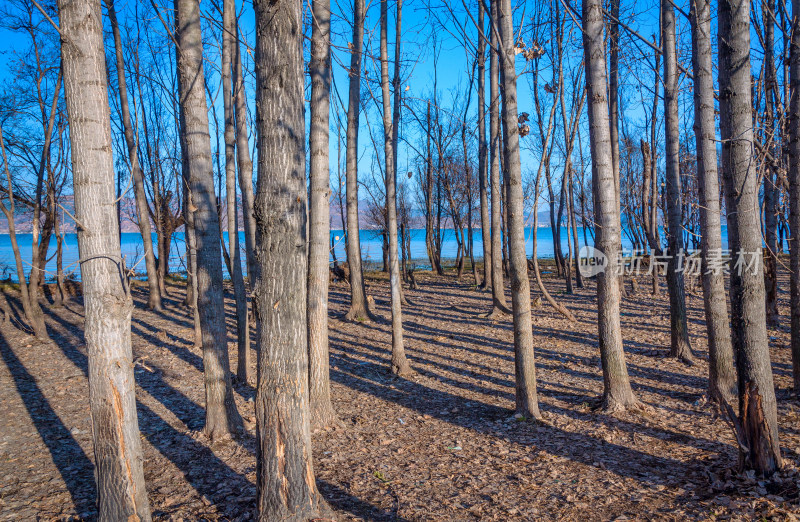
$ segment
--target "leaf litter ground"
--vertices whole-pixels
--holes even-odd
[[[635,393],[647,406],[642,412],[607,414],[595,409],[602,390],[593,281],[572,295],[563,294],[563,280],[545,276],[546,286],[579,320],[572,324],[545,305],[533,311],[539,397],[544,423],[514,420],[514,360],[510,318],[492,321],[478,315],[489,310],[489,295],[476,291],[471,277],[438,276],[417,272],[420,290],[406,290],[411,304],[404,309],[405,350],[416,375],[404,380],[390,375],[389,295],[385,275],[371,273],[366,280],[380,322],[353,323],[342,320],[349,301],[347,284],[332,283],[330,297],[330,327],[332,400],[344,427],[313,433],[315,471],[321,493],[342,520],[795,520],[800,512],[800,403],[792,398],[787,292],[780,293],[781,328],[769,331],[785,469],[769,481],[736,472],[737,451],[731,427],[705,403],[707,351],[700,290],[687,292],[692,343],[699,361],[692,367],[666,357],[670,339],[668,303],[664,287],[659,297],[643,291],[623,299],[622,322],[629,373]],[[182,306],[183,288],[172,285],[162,314],[145,310],[146,288],[136,286],[132,333],[140,431],[143,437],[145,479],[155,520],[250,520],[255,518],[255,464],[253,385],[236,384],[236,400],[250,431],[240,439],[212,443],[202,435],[204,398],[201,350],[193,346],[192,316]],[[0,329],[0,520],[90,520],[96,518],[85,345],[82,336],[83,311],[79,297],[60,309],[46,306],[47,324],[55,343],[43,343],[5,323]],[[226,295],[231,367],[236,368],[235,318],[230,290]],[[16,315],[20,304],[9,296]],[[781,288],[789,287],[784,273]]]

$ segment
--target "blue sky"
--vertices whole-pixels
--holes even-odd
[[[475,18],[467,16],[461,0],[445,0],[432,4],[427,0],[405,0],[403,10],[403,96],[407,101],[431,96],[434,79],[434,51],[438,51],[437,76],[440,105],[446,108],[461,105],[472,64],[472,56],[467,56],[464,47],[465,38],[473,46],[477,32],[472,20],[477,18],[477,0],[464,0]],[[652,51],[635,37],[622,30],[623,54],[621,68],[623,95],[621,102],[627,121],[628,129],[634,133],[644,117],[643,103],[649,110],[651,103],[652,73],[646,63],[652,56]],[[352,1],[333,0],[333,58],[334,82],[346,110],[349,56],[347,45],[351,38]],[[621,18],[640,35],[649,39],[658,34],[658,2],[651,0],[644,2],[623,2]],[[373,131],[380,126],[376,103],[368,98],[364,101],[369,109],[361,116],[360,149],[360,171],[363,175],[373,169],[375,153],[369,134],[368,117]],[[11,81],[8,64],[14,53],[25,48],[24,40],[18,35],[0,27],[0,83]],[[524,72],[526,65],[523,57],[517,57],[519,112],[534,113],[530,75]],[[372,0],[368,5],[365,28],[370,46],[368,52],[377,55],[379,28],[379,2]],[[543,3],[514,2],[515,26],[523,22],[528,27],[534,8],[540,5],[545,11],[554,9],[558,0],[547,0]],[[678,19],[680,61],[689,69],[689,22],[679,14]],[[581,58],[579,29],[569,17],[566,30],[572,35],[571,53],[567,60],[567,67],[574,66]],[[253,43],[253,13],[251,4],[238,2],[237,9],[243,13],[240,23],[245,39]],[[684,128],[691,130],[691,83],[684,78],[682,100]],[[527,146],[522,153],[523,175],[531,175],[538,166],[538,154]],[[404,112],[401,135],[412,141],[418,131],[409,112]],[[399,157],[399,173],[411,168],[413,151],[401,142]],[[337,147],[334,112],[332,116],[331,150],[331,170],[336,170]],[[390,0],[389,56],[394,55],[394,24],[395,2]],[[129,8],[135,0],[116,0],[119,13],[130,12]],[[376,64],[366,57],[367,78],[376,79]],[[214,4],[207,0],[202,0],[201,7],[207,13],[214,11]],[[477,100],[473,94],[469,117],[475,117]],[[539,83],[551,82],[550,71],[544,71]],[[678,2],[679,9],[688,12],[688,1]],[[531,40],[526,28],[521,35],[529,46]],[[373,84],[373,91],[380,101],[379,87]],[[758,62],[759,53],[756,49],[753,56],[754,64]],[[535,131],[526,140],[535,144]],[[251,82],[248,94],[252,100],[253,86]],[[339,104],[334,99],[332,107],[336,112]],[[588,160],[588,147],[584,146],[584,156]],[[343,122],[346,116],[342,110],[339,116]],[[207,60],[216,60],[216,56],[208,55]],[[307,0],[304,5],[307,14],[309,4]],[[572,0],[575,11],[581,10]],[[221,116],[221,101],[217,108]],[[212,147],[217,143],[212,135]],[[546,47],[549,42],[538,42]],[[212,67],[206,66],[207,75]]]

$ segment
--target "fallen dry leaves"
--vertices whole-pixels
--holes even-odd
[[[342,520],[711,520],[796,519],[799,508],[800,404],[792,398],[788,327],[770,331],[785,470],[768,481],[736,472],[736,448],[731,430],[704,402],[707,366],[702,300],[695,292],[687,295],[693,347],[701,360],[691,368],[666,357],[670,334],[666,295],[634,294],[624,300],[622,322],[630,375],[636,395],[649,406],[641,411],[609,415],[595,409],[603,387],[597,341],[594,285],[565,296],[563,281],[545,276],[548,289],[578,317],[573,325],[545,305],[533,312],[542,424],[513,419],[514,402],[512,333],[509,320],[492,321],[478,316],[489,309],[489,295],[475,291],[471,275],[439,277],[417,271],[420,289],[406,291],[412,304],[404,309],[406,351],[416,376],[399,380],[388,371],[391,337],[388,323],[344,323],[349,291],[341,282],[331,285],[330,325],[332,398],[344,428],[314,433],[314,463],[320,491]],[[95,490],[80,303],[72,300],[64,309],[47,308],[47,321],[55,343],[42,343],[5,324],[0,331],[0,519],[8,520],[93,519]],[[161,520],[250,520],[255,516],[255,449],[252,431],[240,439],[212,444],[203,436],[202,352],[193,346],[191,317],[181,305],[182,289],[172,286],[163,314],[144,310],[144,288],[137,287],[132,327],[140,427],[145,455],[145,474],[154,518]],[[384,277],[367,278],[377,314],[388,320],[388,290]],[[253,421],[253,386],[237,383],[236,403],[250,427]],[[230,292],[227,296],[232,368],[235,364],[234,318]],[[788,325],[788,293],[780,295],[783,322]]]

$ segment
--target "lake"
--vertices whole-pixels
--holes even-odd
[[[143,247],[140,234],[133,232],[121,234],[121,249],[128,268],[136,266],[136,271],[144,274]],[[362,257],[366,263],[380,263],[382,259],[382,247],[379,232],[372,230],[360,230]],[[63,266],[66,274],[79,278],[77,234],[64,234]],[[0,234],[0,276],[16,280],[16,269],[9,236],[5,234]],[[425,243],[425,229],[413,229],[411,233],[411,256],[419,268],[429,268]],[[178,232],[174,235],[169,265],[172,272],[184,273],[186,269],[185,258],[185,244],[183,232]],[[538,232],[537,255],[541,258],[551,258],[555,255],[552,230],[548,227],[539,227]],[[449,229],[444,231],[442,255],[444,259],[452,259],[456,257],[457,247],[454,230]],[[25,274],[29,274],[32,243],[32,234],[17,234],[25,267]],[[337,259],[342,263],[346,258],[344,237],[342,230],[332,230],[331,235]],[[56,264],[55,259],[55,237],[51,242],[50,259],[46,267],[46,280],[55,277]],[[476,260],[482,260],[482,229],[474,229],[472,233]],[[529,257],[532,253],[532,228],[526,228],[526,251]],[[563,251],[567,251],[566,229],[562,227],[561,240]],[[583,232],[580,226],[578,232],[580,245],[584,245]],[[630,249],[631,243],[624,237],[623,248]],[[244,245],[244,233],[239,231],[240,245]],[[587,233],[588,242],[592,245],[592,235]],[[726,243],[726,232],[723,226],[723,242]],[[152,240],[156,242],[155,233]]]

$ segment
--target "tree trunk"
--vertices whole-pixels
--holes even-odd
[[[196,245],[196,295],[202,340],[206,400],[206,433],[212,440],[242,430],[242,420],[234,402],[228,352],[222,284],[222,269],[219,219],[217,214],[213,175],[203,64],[199,0],[175,0],[177,32],[180,107],[183,118],[185,137],[182,142],[186,147],[185,159],[188,163],[190,193],[189,204],[194,220],[194,238]]]
[[[16,270],[20,288],[20,296],[26,321],[36,337],[43,340],[49,339],[47,332],[43,314],[38,302],[32,302],[25,276],[22,257],[16,235],[15,222],[15,203],[11,175],[8,164],[4,139],[2,133],[2,126],[0,126],[0,152],[2,152],[3,167],[7,182],[8,207],[0,200],[0,207],[7,220],[8,234],[15,260]]]
[[[234,104],[231,77],[233,47],[237,45],[236,38],[235,0],[223,0],[222,77],[224,116],[225,159],[228,247],[232,271],[230,273],[234,289],[236,315],[238,356],[237,361],[237,381],[247,384],[250,380],[250,345],[248,299],[242,272],[238,228],[238,210],[236,184],[236,164],[235,149],[236,145],[234,117]]]
[[[405,355],[403,342],[401,281],[398,249],[395,157],[396,151],[393,136],[394,130],[392,120],[389,79],[388,48],[388,15],[387,0],[381,0],[380,58],[381,70],[381,82],[384,136],[385,170],[385,187],[388,228],[389,264],[391,299],[392,333],[392,345],[391,368],[392,372],[399,375],[406,375],[412,372]],[[400,45],[400,26],[398,21],[395,45]],[[401,19],[402,0],[398,0],[397,20]]]
[[[495,0],[498,17],[493,19],[494,24],[499,25],[502,44],[500,57],[503,74],[503,102],[502,106],[504,157],[509,182],[507,203],[514,339],[515,357],[515,369],[516,413],[526,418],[541,419],[538,403],[532,329],[530,289],[525,248],[524,215],[523,194],[517,118],[517,98],[513,23],[510,0]]]
[[[789,186],[790,214],[789,219],[791,235],[790,245],[790,264],[791,338],[791,346],[794,388],[795,395],[800,395],[800,241],[796,238],[800,238],[800,16],[793,16],[792,23],[790,57],[790,82],[789,117]],[[800,14],[800,0],[792,0],[792,11]]]
[[[666,167],[665,172],[666,187],[665,188],[666,210],[669,233],[667,254],[669,258],[667,269],[667,273],[670,307],[671,337],[670,355],[690,364],[694,362],[689,339],[685,299],[684,271],[679,267],[685,258],[683,237],[681,195],[678,93],[675,17],[674,9],[669,0],[661,0],[662,46],[664,57],[664,95]]]
[[[483,2],[479,2],[479,10],[478,23],[479,27],[477,57],[478,81],[478,103],[478,168],[481,226],[483,253],[483,289],[489,289],[493,287],[492,280],[493,271],[492,266],[492,251],[491,228],[489,202],[487,191],[487,160],[488,153],[486,139],[485,70],[486,39],[485,34],[485,15]]]
[[[78,1],[59,0],[59,22],[63,40],[62,53],[66,105],[69,121],[75,216],[79,224],[78,237],[85,312],[84,330],[88,357],[89,394],[98,495],[97,505],[99,520],[134,520],[147,521],[151,519],[142,466],[143,458],[137,418],[131,344],[131,315],[133,307],[127,275],[120,249],[114,181],[114,170],[100,0]]]
[[[620,229],[619,208],[616,197],[610,137],[609,115],[606,94],[606,75],[605,52],[603,42],[603,19],[602,4],[600,0],[583,0],[583,38],[586,73],[593,183],[595,206],[595,245],[607,258],[607,270],[597,275],[598,330],[604,381],[603,409],[609,411],[623,410],[638,404],[630,385],[624,354],[620,322],[620,303],[617,253],[620,242]]]
[[[362,58],[364,42],[364,28],[365,6],[364,0],[354,0],[353,40],[350,48],[351,56],[349,98],[347,118],[346,179],[347,231],[346,243],[347,257],[350,270],[351,301],[346,320],[359,321],[373,319],[367,301],[362,266],[359,226],[358,195],[358,144]]]
[[[776,72],[774,64],[774,50],[775,0],[762,0],[761,4],[762,8],[764,29],[764,56],[762,65],[764,70],[764,127],[765,147],[774,159],[767,159],[764,163],[763,190],[764,196],[764,238],[766,246],[765,255],[765,291],[766,319],[769,326],[775,327],[779,326],[777,275],[778,238],[777,233],[780,192],[777,185],[777,173],[779,152],[776,147],[775,132],[779,130],[775,126],[775,116]]]
[[[162,310],[159,282],[156,265],[156,258],[153,248],[149,209],[146,197],[143,174],[138,161],[138,150],[130,113],[124,63],[121,34],[116,15],[114,0],[104,0],[107,7],[108,16],[111,25],[115,48],[116,70],[120,103],[120,111],[131,172],[139,227],[143,242],[145,261],[149,292],[148,301],[148,307],[152,310],[158,311]]]
[[[502,213],[500,171],[500,119],[499,74],[500,68],[498,51],[500,47],[498,31],[497,0],[491,1],[490,40],[490,149],[491,163],[490,168],[491,200],[491,242],[492,296],[493,306],[489,316],[497,316],[498,314],[510,312],[506,301],[503,271],[503,235],[501,230]]]
[[[572,223],[572,237],[573,241],[576,284],[578,288],[584,288],[583,277],[580,272],[579,267],[579,249],[580,251],[577,229],[577,216],[575,211],[574,194],[572,176],[574,169],[570,169],[569,180],[570,184],[569,191],[569,206]],[[581,223],[582,228],[586,226],[585,223]]]
[[[260,266],[255,290],[260,326],[258,334],[259,347],[258,384],[256,395],[257,445],[257,493],[258,519],[265,522],[278,520],[303,521],[325,517],[326,504],[317,491],[312,463],[308,397],[307,287],[308,267],[306,244],[306,203],[303,75],[302,26],[302,5],[298,2],[273,2],[269,0],[254,1],[256,25],[256,67],[258,171],[255,205],[257,258]]]
[[[29,277],[29,293],[33,314],[41,314],[39,302],[39,291],[44,279],[44,274],[55,209],[50,208],[46,215],[44,223],[41,223],[42,203],[42,191],[45,185],[44,178],[45,169],[49,167],[51,146],[54,126],[62,80],[62,73],[60,70],[54,91],[47,123],[44,126],[44,142],[41,153],[39,167],[37,173],[32,225],[32,252],[31,267]],[[44,103],[40,101],[43,119],[45,115]]]
[[[608,94],[609,126],[610,131],[612,166],[614,174],[617,206],[620,207],[620,182],[619,149],[619,90],[618,86],[619,80],[619,24],[615,21],[619,19],[620,0],[611,0],[610,9],[612,18],[608,24],[609,66],[609,76],[608,80],[609,90]],[[625,289],[621,288],[622,293]]]
[[[710,0],[692,0],[691,6],[692,40],[692,62],[694,74],[694,129],[696,140],[698,183],[700,196],[700,212],[702,243],[702,278],[709,356],[709,398],[717,402],[731,402],[735,392],[735,378],[733,350],[731,343],[724,277],[721,271],[709,270],[709,266],[719,266],[722,246],[719,189],[717,166],[712,64]]]
[[[310,128],[309,138],[310,156],[309,251],[307,323],[309,370],[309,394],[310,422],[312,429],[322,429],[338,422],[330,397],[328,317],[329,266],[330,248],[329,125],[331,74],[331,60],[330,37],[331,21],[330,0],[313,0],[311,54],[309,70],[311,79]]]
[[[54,205],[56,221],[55,225],[56,237],[56,271],[57,293],[58,297],[55,305],[61,307],[68,296],[65,286],[65,277],[63,269],[63,244],[62,219],[58,219],[58,210]]]
[[[236,140],[236,147],[242,211],[245,236],[245,254],[247,266],[248,289],[252,292],[258,264],[255,258],[255,220],[253,216],[254,195],[253,190],[253,168],[248,139],[247,110],[240,46],[238,39],[238,23],[234,23],[234,30],[237,38],[233,50],[233,73]]]
[[[733,348],[736,354],[740,421],[742,427],[740,461],[743,466],[767,477],[782,467],[778,436],[777,413],[766,326],[760,226],[756,169],[753,153],[752,106],[750,67],[750,2],[746,0],[732,0],[718,4],[719,26],[718,40],[719,54],[720,126],[722,145],[722,174],[725,190],[730,251],[736,261],[755,263],[755,267],[743,266],[736,262],[730,276]]]

